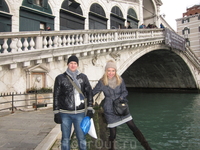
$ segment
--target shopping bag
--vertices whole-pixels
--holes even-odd
[[[87,134],[90,128],[91,124],[90,118],[91,117],[87,116],[86,117],[85,116],[81,122],[80,126],[85,135]]]
[[[90,121],[91,123],[90,128],[88,132],[89,135],[94,138],[97,139],[96,129],[95,128],[93,118],[91,118]]]

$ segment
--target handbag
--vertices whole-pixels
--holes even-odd
[[[115,114],[119,116],[124,116],[129,114],[129,110],[128,103],[124,101],[119,98],[117,98],[117,99],[113,101],[113,109]]]

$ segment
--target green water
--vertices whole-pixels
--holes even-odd
[[[146,138],[153,150],[200,150],[200,93],[161,93],[135,92],[130,92],[128,97],[130,110],[134,121],[136,125],[142,132]],[[117,127],[117,144],[118,150],[144,150],[129,129],[126,124]]]

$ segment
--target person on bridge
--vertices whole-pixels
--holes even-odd
[[[62,137],[61,142],[61,150],[70,150],[70,138],[72,123],[74,127],[78,141],[78,145],[80,150],[86,150],[86,139],[84,133],[81,128],[80,125],[81,122],[85,116],[85,111],[87,112],[86,115],[92,118],[94,113],[93,106],[93,100],[92,89],[88,79],[86,75],[82,73],[77,70],[79,63],[79,62],[78,58],[74,55],[73,55],[68,58],[68,62],[67,63],[68,67],[67,70],[63,73],[57,76],[55,80],[53,96],[53,102],[54,120],[56,123],[61,124]],[[71,82],[69,78],[79,87],[83,94],[83,95],[78,92]],[[87,99],[87,108],[85,108],[85,104],[84,97],[88,98]]]
[[[127,21],[127,25],[126,28],[128,29],[132,29],[130,21]]]
[[[146,150],[152,150],[149,145],[145,138],[139,129],[138,129],[133,121],[132,117],[130,113],[127,115],[123,116],[119,116],[114,113],[113,106],[113,101],[118,98],[122,99],[123,100],[128,101],[126,98],[128,94],[125,84],[122,78],[117,73],[117,68],[115,63],[113,60],[109,60],[111,61],[108,61],[105,67],[105,72],[104,74],[93,89],[93,96],[102,91],[103,91],[105,98],[103,104],[104,115],[107,122],[107,126],[109,129],[110,133],[109,140],[111,144],[110,148],[112,148],[109,150],[115,150],[115,142],[117,127],[118,126],[122,124],[126,123],[130,129],[131,131],[132,129],[133,134],[145,149]]]

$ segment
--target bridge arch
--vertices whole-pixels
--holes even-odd
[[[128,51],[120,55],[120,59],[118,63],[119,65],[118,73],[124,78],[127,87],[142,88],[159,88],[182,89],[197,89],[198,87],[197,79],[195,70],[188,60],[183,54],[176,51],[170,50],[168,47],[160,45],[153,46],[147,47],[139,50]]]

